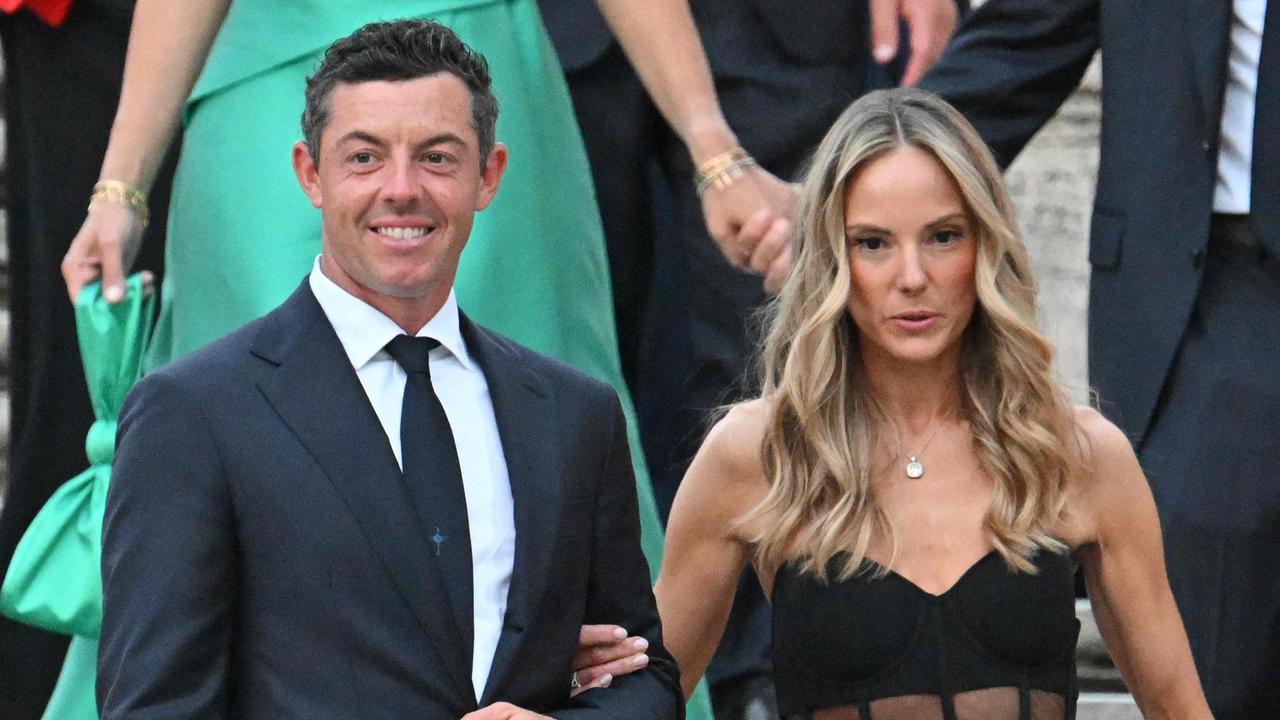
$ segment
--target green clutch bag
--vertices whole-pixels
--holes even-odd
[[[102,522],[119,412],[124,398],[138,378],[153,322],[155,297],[139,274],[128,278],[124,300],[113,306],[102,300],[100,283],[89,285],[78,295],[75,305],[77,332],[90,398],[96,419],[85,438],[90,468],[64,483],[41,509],[18,544],[0,591],[0,612],[18,621],[59,633],[96,638],[100,632],[102,594],[100,568]]]

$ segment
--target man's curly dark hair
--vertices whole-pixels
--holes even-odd
[[[498,102],[492,91],[488,65],[484,57],[463,43],[453,31],[441,24],[428,20],[401,20],[368,24],[329,46],[316,72],[307,79],[304,109],[301,122],[304,139],[313,160],[319,163],[320,135],[329,118],[328,98],[335,86],[341,83],[412,80],[444,72],[453,74],[465,83],[471,94],[472,123],[478,137],[481,165],[485,164],[495,141]]]

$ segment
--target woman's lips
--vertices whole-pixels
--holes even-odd
[[[912,333],[920,333],[925,332],[933,328],[939,316],[937,314],[924,312],[913,312],[911,313],[904,313],[893,316],[893,321],[896,326],[905,331]]]

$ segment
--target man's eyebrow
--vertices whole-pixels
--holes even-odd
[[[463,138],[453,133],[445,132],[428,138],[417,145],[418,149],[447,144],[457,145],[466,148],[467,144]]]
[[[352,130],[338,138],[335,144],[341,144],[352,141],[358,141],[381,147],[385,144],[383,140],[368,132],[360,130]]]
[[[453,133],[445,132],[428,138],[415,145],[419,149],[448,144],[452,144],[466,147],[467,143],[463,138]],[[352,130],[340,137],[336,142],[340,144],[352,141],[357,141],[370,144],[381,148],[386,145],[385,141],[373,134],[362,130]]]

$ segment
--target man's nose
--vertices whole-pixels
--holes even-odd
[[[418,179],[416,164],[407,160],[393,160],[388,167],[388,171],[382,191],[383,198],[388,202],[400,204],[414,202],[422,197],[422,186]]]

